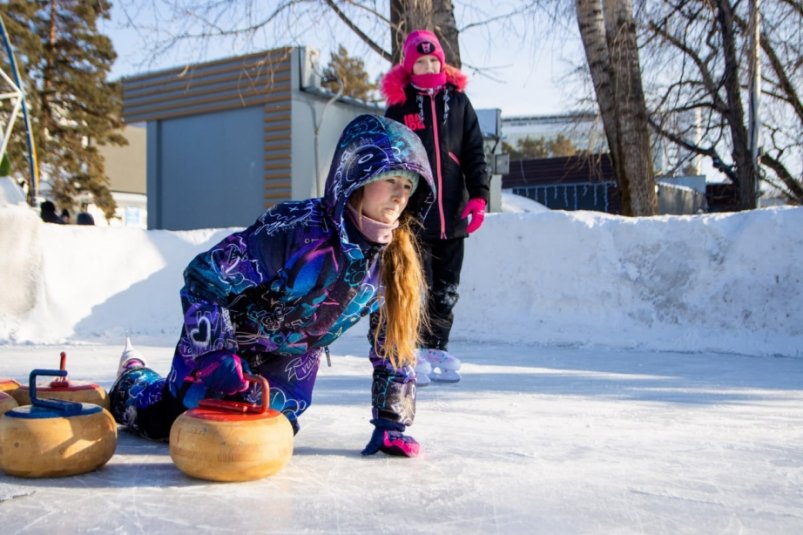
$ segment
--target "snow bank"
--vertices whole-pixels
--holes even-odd
[[[482,341],[511,341],[524,344],[596,345],[654,350],[707,351],[803,356],[803,286],[799,269],[803,261],[803,208],[774,208],[742,213],[644,218],[625,218],[593,212],[544,211],[518,205],[515,213],[489,214],[481,230],[468,240],[453,338]],[[208,248],[234,229],[201,230],[188,232],[146,231],[135,229],[48,225],[9,207],[0,208],[0,246],[3,250],[0,328],[0,343],[118,343],[126,332],[135,335],[139,343],[172,344],[180,326],[180,305],[178,297],[184,267],[194,255]],[[363,324],[350,334],[361,336],[367,327]]]
[[[41,247],[40,230],[43,224],[37,214],[27,206],[0,205],[0,326],[31,311],[36,304],[41,285],[42,251]]]
[[[36,217],[36,233],[32,233],[26,251],[16,251],[14,264],[30,266],[30,277],[34,282],[38,299],[28,312],[0,316],[0,342],[58,343],[68,341],[121,340],[126,333],[139,335],[138,340],[159,342],[174,337],[180,324],[181,309],[178,297],[184,267],[199,252],[210,247],[233,229],[202,230],[190,232],[148,231],[124,227],[103,227],[44,224]],[[42,260],[36,270],[36,262],[27,260],[27,252],[34,253],[41,251]],[[6,272],[4,260],[2,280],[21,279],[20,275]],[[0,244],[5,239],[7,228],[5,224],[0,232]],[[6,297],[0,296],[4,311]]]
[[[483,340],[503,338],[524,343],[583,344],[685,351],[705,350],[757,354],[803,355],[803,316],[799,303],[803,301],[801,277],[803,210],[786,208],[739,213],[698,216],[670,216],[630,219],[592,212],[560,212],[490,215],[485,229],[469,239],[455,335]]]

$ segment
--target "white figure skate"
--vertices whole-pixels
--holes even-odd
[[[445,350],[433,349],[421,349],[419,352],[419,360],[426,360],[430,365],[432,370],[429,374],[429,378],[433,381],[437,382],[454,383],[459,382],[461,377],[458,372],[461,366],[461,361]]]
[[[118,377],[130,369],[141,367],[147,367],[147,363],[141,353],[133,347],[129,337],[126,337],[126,342],[125,347],[121,355],[118,366],[117,375]]]
[[[422,357],[422,350],[418,350],[415,368],[416,378],[416,386],[421,387],[429,385],[431,382],[429,375],[432,371],[432,368],[429,362]]]

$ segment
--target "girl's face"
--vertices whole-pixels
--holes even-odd
[[[413,182],[407,178],[398,176],[392,176],[369,183],[365,186],[362,201],[362,211],[364,215],[371,219],[387,224],[391,224],[398,220],[406,206],[413,191]]]
[[[428,55],[423,55],[416,60],[413,66],[413,74],[417,75],[430,74],[437,74],[441,72],[441,61],[435,56],[430,54]]]

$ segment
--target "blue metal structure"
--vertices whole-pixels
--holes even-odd
[[[24,87],[21,82],[11,42],[2,17],[0,15],[0,36],[3,42],[14,79],[16,85],[21,94],[21,106],[25,128],[30,176],[30,181],[28,195],[28,201],[31,206],[36,206],[36,195],[38,190],[39,178],[39,168],[29,115],[27,109]]]

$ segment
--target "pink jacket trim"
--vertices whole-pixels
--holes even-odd
[[[395,65],[383,78],[381,84],[381,89],[389,106],[403,103],[406,100],[405,89],[411,80],[411,75],[406,71],[402,65]],[[447,76],[447,83],[453,84],[458,91],[463,92],[467,84],[468,80],[467,76],[458,69],[450,65],[446,64],[443,69]]]

